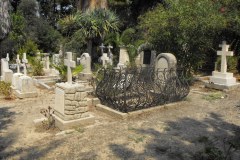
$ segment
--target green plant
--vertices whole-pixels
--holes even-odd
[[[42,65],[41,61],[38,60],[33,57],[30,62],[31,62],[32,71],[32,75],[35,76],[43,76],[44,75],[43,64]]]
[[[48,130],[52,128],[55,128],[55,121],[53,116],[54,112],[54,111],[49,105],[48,109],[43,109],[39,112],[42,114],[48,119],[46,121],[45,119],[42,123],[44,128]]]
[[[224,96],[224,94],[220,92],[213,92],[213,93],[206,95],[203,96],[203,99],[210,101],[211,101],[223,98]]]
[[[67,79],[67,65],[66,67],[62,61],[61,63],[57,65],[53,64],[51,64],[55,69],[59,71],[60,75],[62,81],[66,81]],[[81,64],[77,66],[72,70],[72,75],[75,76],[76,76],[81,72],[82,72],[84,68],[83,67]]]
[[[227,57],[227,71],[230,72],[235,72],[233,73],[237,72],[238,59],[239,58],[234,56],[232,57]],[[217,62],[217,70],[220,71],[221,69],[221,57],[218,57],[217,60],[216,64]]]
[[[167,6],[163,5],[158,5],[155,9],[151,10],[144,15],[140,17],[140,21],[139,26],[143,34],[144,32],[144,38],[149,42],[154,45],[157,51],[162,52],[167,52],[174,53],[178,60],[178,64],[188,70],[188,72],[196,71],[204,62],[205,57],[210,53],[214,51],[214,44],[215,38],[227,25],[227,20],[224,16],[219,10],[222,4],[218,1],[206,0],[191,0],[193,1],[185,0],[178,1],[174,0],[166,0]]]
[[[5,81],[0,81],[0,94],[3,95],[4,95],[5,99],[11,99],[12,98],[11,95],[12,97],[11,83],[3,82]]]
[[[29,57],[30,56],[36,56],[36,53],[39,52],[38,47],[38,45],[34,42],[31,40],[27,40],[25,44],[21,47],[19,49],[17,52],[21,57],[23,53],[27,53]]]

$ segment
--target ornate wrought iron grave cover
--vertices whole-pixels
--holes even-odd
[[[101,103],[116,110],[123,112],[128,112],[142,109],[164,104],[179,101],[188,95],[189,91],[189,86],[187,81],[183,70],[177,69],[162,70],[149,67],[141,68],[134,67],[121,70],[111,69],[103,69],[101,72],[101,78],[99,82],[97,82],[96,93],[97,97],[100,99]]]

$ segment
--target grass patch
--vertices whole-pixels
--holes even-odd
[[[208,95],[204,95],[203,98],[204,99],[208,101],[211,101],[224,98],[224,94],[221,92],[215,92],[213,93],[212,93]]]

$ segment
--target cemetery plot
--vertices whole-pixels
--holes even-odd
[[[148,67],[142,68],[129,68],[122,70],[114,70],[106,69],[102,70],[103,77],[98,83],[96,89],[96,96],[100,99],[101,103],[119,111],[124,112],[128,112],[142,109],[155,106],[173,102],[179,101],[188,95],[189,91],[189,86],[183,70],[177,69],[159,69],[155,70],[154,68]]]

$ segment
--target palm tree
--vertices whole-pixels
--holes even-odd
[[[92,11],[89,10],[83,13],[78,13],[76,20],[79,26],[81,27],[80,30],[85,36],[87,41],[88,41],[88,51],[90,55],[92,52],[92,42],[93,38],[99,37],[103,43],[103,41],[106,35],[112,32],[117,32],[119,29],[119,19],[115,13],[109,10],[101,9],[96,9]]]
[[[107,8],[108,4],[108,1],[106,0],[77,0],[76,4],[79,11],[85,11],[89,9],[89,10],[93,10],[97,8]]]

